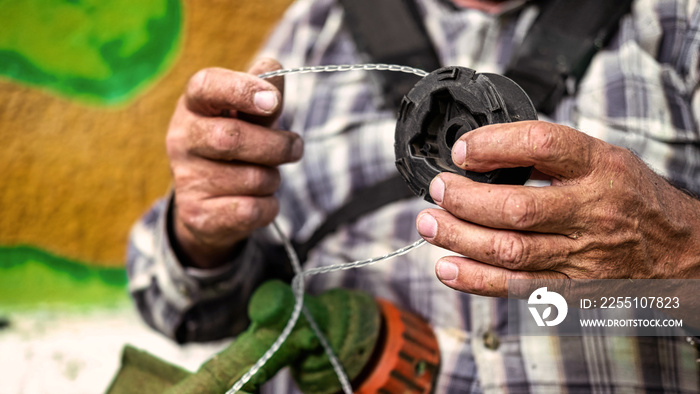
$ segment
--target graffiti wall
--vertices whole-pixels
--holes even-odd
[[[126,324],[139,324],[128,298],[123,264],[129,228],[154,200],[168,191],[170,178],[164,147],[165,132],[174,104],[189,77],[200,68],[214,66],[244,70],[270,30],[292,0],[146,0],[0,0],[0,356],[14,350],[16,359],[26,360],[24,367],[0,357],[0,371],[11,366],[19,371],[16,380],[0,380],[0,392],[43,392],[42,384],[30,382],[38,366],[55,365],[56,376],[68,381],[80,382],[89,363],[56,350],[42,358],[58,327],[70,330],[69,316],[77,318],[82,327],[103,328],[86,314],[76,317],[75,313],[103,313]]]

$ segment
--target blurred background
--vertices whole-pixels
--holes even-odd
[[[92,393],[104,391],[117,368],[122,346],[127,342],[192,370],[224,344],[178,347],[142,324],[129,298],[124,263],[129,228],[154,200],[168,192],[170,177],[163,141],[175,103],[189,77],[200,68],[215,66],[245,70],[269,32],[292,0],[211,0],[0,0],[0,372],[0,393]]]

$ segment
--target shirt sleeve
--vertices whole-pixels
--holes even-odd
[[[246,313],[248,300],[259,283],[268,278],[283,276],[284,267],[273,268],[276,259],[269,259],[270,250],[268,238],[261,229],[243,243],[231,260],[216,269],[206,270],[183,266],[177,258],[171,243],[168,228],[173,196],[157,201],[147,213],[134,225],[130,234],[127,257],[127,271],[129,278],[129,290],[142,317],[148,325],[180,343],[213,340],[235,335],[247,327],[248,321]]]

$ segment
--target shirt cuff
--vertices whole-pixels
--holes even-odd
[[[171,193],[167,209],[161,210],[156,227],[155,249],[162,259],[162,264],[156,264],[155,277],[164,296],[180,311],[186,311],[195,304],[212,300],[235,291],[241,294],[248,294],[252,292],[253,286],[262,273],[263,257],[260,249],[256,242],[247,239],[242,246],[237,249],[238,253],[221,266],[213,269],[200,269],[192,267],[185,267],[179,260],[174,251],[172,241],[169,236],[168,225],[170,215],[173,205],[173,197]]]

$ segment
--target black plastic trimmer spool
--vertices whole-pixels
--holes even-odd
[[[525,184],[532,171],[532,167],[505,168],[483,173],[462,170],[454,164],[451,158],[452,145],[464,134],[485,125],[537,119],[537,112],[526,93],[513,81],[501,75],[488,73],[479,74],[470,68],[451,66],[438,69],[421,79],[402,100],[395,132],[395,151],[397,168],[413,192],[430,202],[434,202],[427,192],[431,180],[441,172],[447,171],[465,176],[477,182],[503,184]]]

